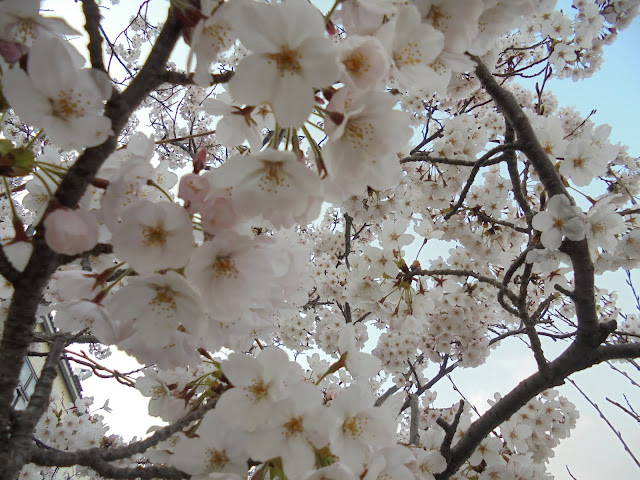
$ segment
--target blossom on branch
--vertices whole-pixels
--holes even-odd
[[[247,105],[271,104],[275,116],[279,125],[285,127],[299,127],[307,120],[314,107],[314,87],[319,88],[330,86],[338,78],[338,66],[335,47],[324,35],[323,18],[319,11],[305,0],[287,0],[279,4],[255,3],[244,5],[238,24],[239,39],[252,52],[240,62],[229,85],[229,91],[234,99]]]
[[[93,69],[81,69],[85,59],[69,45],[61,40],[53,39],[40,39],[34,43],[30,52],[27,67],[28,75],[17,66],[3,71],[2,82],[3,92],[12,108],[26,122],[43,128],[48,136],[62,148],[78,150],[102,144],[112,133],[110,119],[102,115],[104,102],[111,97],[112,89],[109,77],[103,72]]]
[[[565,235],[571,241],[579,241],[585,238],[586,230],[582,211],[579,207],[572,205],[568,197],[564,195],[559,194],[554,196],[549,200],[546,211],[539,213],[533,217],[532,225],[537,230],[542,231],[541,240],[544,247],[551,250],[555,250],[559,248]]]

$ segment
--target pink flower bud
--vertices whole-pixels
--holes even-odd
[[[55,252],[67,255],[76,255],[91,249],[98,243],[98,224],[92,214],[87,211],[79,209],[73,210],[62,208],[54,211],[48,214],[44,221],[45,233],[45,240],[48,246]]]
[[[199,211],[201,206],[211,189],[209,181],[205,178],[194,173],[185,175],[181,178],[179,187],[178,196],[184,200],[187,204],[187,210],[191,213]]]

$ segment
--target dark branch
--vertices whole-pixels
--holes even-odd
[[[83,8],[83,12],[86,20],[84,27],[89,36],[89,41],[88,48],[91,64],[93,68],[106,72],[102,55],[102,46],[103,40],[100,31],[101,16],[98,6],[94,0],[82,0]]]
[[[158,74],[159,79],[162,83],[166,83],[185,86],[190,85],[195,85],[193,78],[193,74],[188,74],[181,72],[167,70]],[[228,83],[232,77],[234,73],[232,70],[225,73],[211,74],[210,86],[218,84]]]

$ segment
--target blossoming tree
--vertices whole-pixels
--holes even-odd
[[[303,0],[170,0],[157,20],[146,0],[123,32],[111,35],[107,2],[82,0],[88,46],[80,52],[66,40],[79,33],[62,19],[39,15],[39,0],[1,0],[0,27],[2,134],[0,156],[5,201],[0,271],[6,282],[2,289],[0,370],[0,480],[48,478],[52,468],[71,466],[88,478],[296,479],[499,479],[550,478],[545,463],[576,423],[577,411],[557,389],[572,374],[606,361],[640,357],[640,329],[636,315],[621,311],[597,282],[601,273],[635,268],[640,258],[638,161],[608,139],[610,129],[559,105],[545,87],[549,78],[588,77],[601,66],[603,49],[638,13],[639,0],[574,0],[572,12],[555,11],[553,0],[338,0],[333,4]],[[50,392],[58,363],[73,343],[91,343],[94,356],[81,361],[102,373],[109,346],[117,346],[147,366],[137,378],[110,372],[149,399],[149,413],[165,424],[137,442],[106,435],[103,421],[79,400],[63,423]],[[447,408],[433,407],[438,381],[458,369],[477,368],[508,337],[521,337],[529,346],[538,371],[492,400],[486,413],[475,413],[464,400]],[[25,411],[11,407],[21,368],[34,340],[49,342],[45,365]],[[53,316],[60,332],[47,336],[33,334],[40,315]],[[545,353],[545,337],[566,342],[560,355]],[[538,79],[533,93],[515,82],[521,75]],[[448,242],[449,251],[436,258],[433,240]],[[173,52],[184,39],[189,55]]]

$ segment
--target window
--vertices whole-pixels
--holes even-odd
[[[22,410],[26,407],[29,400],[34,391],[37,380],[37,375],[28,358],[25,358],[20,374],[18,387],[16,389],[15,396],[13,404],[14,408]]]

